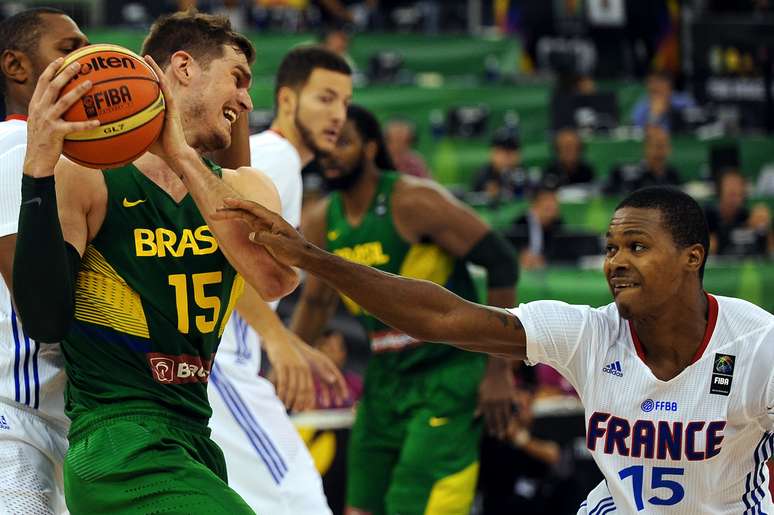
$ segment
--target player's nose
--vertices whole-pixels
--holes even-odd
[[[248,91],[245,89],[240,89],[238,95],[238,100],[239,106],[244,110],[242,111],[250,113],[253,109],[253,103]]]

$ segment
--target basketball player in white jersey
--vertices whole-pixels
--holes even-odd
[[[302,342],[280,322],[277,316],[253,291],[246,289],[223,335],[210,379],[209,395],[213,413],[210,423],[213,438],[223,451],[226,459],[230,485],[258,513],[278,515],[330,514],[322,488],[321,479],[306,447],[289,419],[285,408],[299,410],[313,407],[315,394],[309,367],[322,374],[341,391],[346,389],[340,373],[328,358]],[[346,108],[352,93],[351,70],[344,60],[325,49],[310,46],[296,48],[286,55],[278,70],[275,89],[276,115],[270,129],[250,137],[251,165],[267,174],[277,187],[282,203],[282,216],[292,227],[300,224],[302,190],[301,169],[318,153],[333,149],[346,117]],[[261,341],[255,331],[260,332],[270,362],[277,373],[278,393],[268,380],[260,376]],[[306,373],[287,372],[300,359],[306,362]]]
[[[48,514],[65,512],[62,479],[62,465],[67,446],[67,431],[69,421],[64,414],[63,391],[66,379],[58,343],[42,345],[27,337],[15,312],[10,296],[13,259],[21,195],[21,179],[26,146],[26,120],[27,108],[39,76],[51,61],[87,44],[87,38],[66,14],[56,9],[36,8],[24,11],[0,22],[0,53],[1,85],[8,116],[0,125],[0,270],[3,279],[0,283],[0,513]]]
[[[702,209],[690,196],[669,187],[654,187],[635,191],[619,204],[608,227],[604,271],[615,302],[600,308],[564,304],[558,301],[537,301],[508,310],[470,303],[431,283],[400,278],[344,260],[314,247],[277,216],[254,203],[226,198],[217,219],[242,218],[254,232],[249,236],[281,262],[307,270],[333,286],[386,323],[424,341],[446,342],[464,349],[549,364],[562,373],[578,391],[585,408],[587,447],[606,478],[578,509],[580,514],[761,514],[774,512],[766,465],[774,448],[774,316],[747,301],[708,294],[701,286],[709,238]]]

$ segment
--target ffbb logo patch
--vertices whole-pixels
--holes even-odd
[[[728,396],[730,392],[735,365],[735,356],[731,355],[716,353],[713,361],[713,365],[710,389],[710,394],[714,394]]]

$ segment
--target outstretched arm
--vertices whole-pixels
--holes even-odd
[[[280,262],[305,269],[344,294],[387,324],[403,331],[418,340],[452,344],[466,350],[519,359],[526,358],[526,339],[523,326],[514,314],[504,309],[480,305],[465,300],[434,283],[405,278],[353,263],[326,252],[308,242],[279,216],[257,204],[239,199],[226,199],[224,207],[212,216],[220,220],[241,220],[249,226],[251,240],[262,246]]]

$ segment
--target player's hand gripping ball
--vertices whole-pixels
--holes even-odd
[[[60,67],[58,73],[77,60],[81,65],[80,72],[60,91],[60,97],[87,80],[92,81],[92,88],[62,116],[67,121],[87,121],[96,119],[100,121],[100,127],[69,134],[65,137],[63,152],[70,160],[90,168],[115,168],[133,161],[142,155],[158,137],[163,127],[165,103],[156,74],[141,57],[127,49],[116,45],[98,44],[84,47],[68,55]]]

